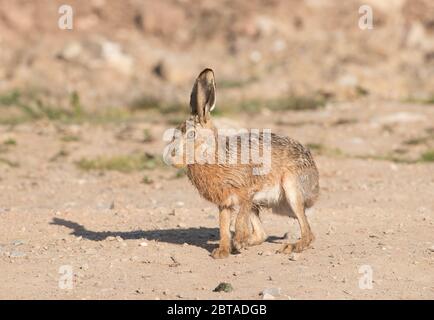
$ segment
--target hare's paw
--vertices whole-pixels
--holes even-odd
[[[232,244],[235,251],[240,252],[241,252],[242,249],[248,247],[249,245],[249,236],[247,236],[239,234],[237,236],[237,233],[234,237],[233,242],[233,244]]]
[[[308,236],[310,237],[303,238],[296,242],[295,243],[285,244],[281,249],[277,250],[278,253],[282,253],[289,254],[293,252],[298,253],[299,253],[306,249],[310,247],[311,243],[314,241],[314,237],[312,233]]]
[[[211,255],[214,259],[220,259],[225,258],[229,256],[229,249],[227,248],[217,247],[219,248],[214,249]]]
[[[293,243],[283,245],[282,248],[278,249],[276,253],[280,253],[289,254],[293,252],[298,253],[304,250],[305,249],[302,242],[300,241],[297,242],[292,244]]]

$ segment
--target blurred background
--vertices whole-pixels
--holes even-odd
[[[59,107],[67,107],[73,94],[78,96],[82,104],[90,109],[113,108],[151,108],[155,105],[186,103],[192,80],[204,66],[216,69],[220,102],[224,105],[239,102],[230,108],[258,108],[280,100],[290,108],[298,98],[306,100],[308,105],[330,100],[338,101],[359,99],[366,96],[401,101],[405,100],[432,101],[434,96],[434,3],[428,0],[374,0],[370,1],[298,0],[209,1],[167,0],[158,1],[136,0],[119,1],[115,0],[68,1],[73,10],[73,30],[60,30],[57,25],[60,15],[57,10],[65,1],[47,0],[36,1],[16,0],[1,0],[0,5],[0,89],[3,97],[12,92],[19,92],[21,96],[37,96],[43,104]],[[371,6],[374,14],[373,29],[363,30],[359,28],[359,8],[363,3]]]
[[[434,202],[434,0],[251,0],[245,1],[185,0],[0,0],[0,271],[0,298],[85,298],[180,299],[210,298],[257,299],[264,288],[281,287],[283,298],[359,299],[368,298],[433,298]],[[218,209],[201,199],[182,171],[167,167],[161,160],[164,145],[162,132],[188,118],[190,92],[195,78],[205,66],[215,69],[218,103],[212,115],[217,125],[241,128],[267,128],[300,141],[312,150],[320,172],[321,197],[310,220],[316,237],[315,248],[292,260],[274,253],[283,233],[289,231],[289,241],[297,241],[297,225],[284,217],[264,217],[263,223],[271,240],[217,264],[208,254],[218,244]],[[360,290],[356,276],[360,266],[369,263],[375,274],[374,290]],[[74,291],[58,289],[59,266],[68,265],[74,270]],[[72,30],[59,29],[60,9],[65,3],[73,9]],[[373,29],[360,29],[361,5],[372,7]],[[213,293],[219,281],[229,281],[236,289],[230,293]]]

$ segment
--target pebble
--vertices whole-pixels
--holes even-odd
[[[271,256],[272,254],[272,252],[271,251],[267,251],[263,252],[264,251],[260,251],[259,250],[258,255],[263,256],[261,255],[267,256]]]
[[[113,236],[108,236],[106,239],[106,240],[111,241],[113,241],[117,239]]]
[[[432,245],[429,249],[429,251],[434,252],[434,245]]]
[[[118,242],[122,242],[125,240],[120,236],[116,236],[115,238]]]
[[[215,292],[222,292],[222,291],[227,293],[233,291],[233,288],[231,284],[230,283],[222,282],[212,291]]]
[[[141,242],[139,245],[142,247],[147,247],[148,245],[148,243],[146,242]]]
[[[186,224],[184,223],[180,223],[176,226],[180,228],[185,228],[186,226]]]
[[[294,252],[290,254],[289,259],[291,261],[297,261],[299,257],[300,256],[296,253]]]
[[[262,295],[263,300],[272,300],[276,298],[270,294],[266,293]]]
[[[26,255],[25,253],[18,251],[12,251],[9,256],[9,257],[14,258],[18,258],[25,257]]]
[[[17,246],[25,244],[24,243],[24,241],[22,240],[16,240],[12,242],[12,245]]]
[[[267,288],[262,291],[260,295],[262,296],[264,300],[267,300],[274,299],[281,296],[281,288]]]

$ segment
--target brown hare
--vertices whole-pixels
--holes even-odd
[[[292,244],[286,244],[278,251],[284,253],[299,252],[310,246],[314,238],[305,214],[305,209],[311,207],[319,196],[319,175],[315,163],[309,150],[293,139],[264,132],[250,133],[246,130],[236,134],[228,135],[223,134],[213,125],[210,115],[216,104],[216,90],[214,74],[211,69],[204,69],[196,80],[190,97],[191,116],[164,139],[172,142],[165,148],[164,161],[176,167],[185,167],[190,180],[204,198],[218,206],[219,210],[220,241],[219,246],[212,253],[212,258],[226,258],[233,249],[239,250],[246,247],[262,243],[267,238],[258,215],[262,208],[271,208],[274,213],[286,215],[297,219],[301,230],[301,239]],[[235,233],[232,242],[230,233],[231,216],[235,216]],[[264,168],[258,168],[258,161],[252,161],[254,154]]]

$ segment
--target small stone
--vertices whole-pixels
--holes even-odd
[[[266,293],[262,295],[263,300],[273,300],[276,298],[270,294]]]
[[[12,251],[9,256],[9,257],[14,258],[21,258],[26,256],[26,254],[22,252],[18,251]]]
[[[72,60],[76,58],[82,53],[82,49],[83,49],[80,43],[76,42],[72,42],[68,44],[67,44],[63,50],[58,54],[58,57],[67,60]]]
[[[115,238],[118,242],[122,242],[125,240],[120,236],[116,236]]]
[[[184,206],[184,202],[180,201],[178,201],[177,203],[176,201],[176,206],[179,207],[183,207]]]
[[[290,254],[289,259],[291,261],[297,261],[299,257],[300,256],[296,253],[294,252]]]
[[[233,288],[231,284],[230,283],[222,282],[212,291],[215,292],[223,292],[221,291],[228,293],[233,291]]]
[[[260,295],[262,296],[264,300],[269,299],[274,299],[281,296],[281,288],[267,288],[262,291]]]
[[[434,252],[434,245],[432,245],[429,249],[429,251]]]
[[[12,245],[17,246],[23,245],[24,243],[24,241],[22,240],[16,240],[12,242]]]
[[[113,236],[109,236],[107,237],[106,238],[107,241],[113,241],[117,239]]]
[[[180,223],[176,226],[180,228],[185,228],[186,226],[186,224],[181,222],[182,223]]]
[[[146,242],[141,242],[139,245],[142,247],[147,247],[148,245],[148,243]]]

